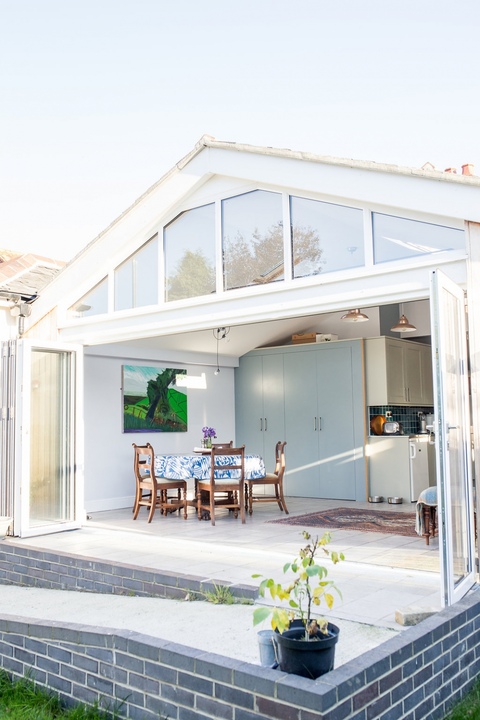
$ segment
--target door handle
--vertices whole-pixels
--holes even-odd
[[[262,433],[263,429],[263,418],[260,418],[260,430]]]
[[[451,425],[447,423],[446,428],[448,433],[450,430],[454,430],[459,429],[459,426]]]
[[[267,431],[267,419],[265,416],[264,421],[264,430]]]
[[[321,431],[322,429],[322,418],[323,417],[319,416],[318,421],[318,430]]]
[[[317,418],[318,417],[314,416],[314,423],[313,428],[316,433],[317,430]]]

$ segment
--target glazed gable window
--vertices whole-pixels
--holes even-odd
[[[290,200],[293,278],[315,275],[362,266],[364,265],[364,243],[363,210],[292,196]]]
[[[70,307],[68,312],[71,317],[84,317],[97,315],[107,313],[108,309],[108,285],[107,278],[104,279],[72,306]]]
[[[374,212],[372,216],[374,249],[374,260],[376,264],[433,253],[444,251],[465,250],[465,231],[448,227]]]
[[[115,311],[120,310],[158,304],[158,240],[155,236],[123,263],[115,269],[114,279],[115,295]]]
[[[283,227],[282,206],[282,196],[278,193],[257,190],[222,201],[222,244],[224,263],[223,269],[225,290],[247,286],[263,284],[284,279]]]
[[[170,301],[215,293],[215,204],[210,204],[184,212],[164,228],[165,278],[165,300]]]

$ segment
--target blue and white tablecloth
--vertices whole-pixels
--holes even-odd
[[[155,455],[155,472],[156,476],[174,480],[181,479],[187,480],[193,478],[197,480],[210,478],[211,460],[210,455]],[[245,455],[245,479],[257,479],[265,476],[265,467],[263,459],[257,455]],[[238,456],[223,456],[217,456],[217,464],[224,464],[226,465],[238,463]],[[234,471],[226,471],[224,476],[229,478]]]

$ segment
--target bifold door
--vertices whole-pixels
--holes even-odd
[[[83,415],[82,410],[83,348],[53,343],[37,343],[27,340],[19,340],[16,344],[16,392],[14,500],[14,534],[23,537],[79,528],[84,515],[83,500]]]
[[[475,582],[473,501],[469,399],[465,306],[463,290],[440,271],[432,271],[431,286],[431,316],[435,411],[435,432],[438,502],[438,521],[443,604],[449,605],[461,599]]]

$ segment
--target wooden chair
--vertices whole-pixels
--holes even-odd
[[[233,447],[233,442],[231,439],[231,441],[223,443],[212,443],[212,448],[216,448],[220,449],[231,448]]]
[[[273,473],[267,473],[264,477],[255,479],[247,479],[245,485],[246,506],[248,506],[249,515],[252,515],[254,502],[277,502],[281,511],[289,515],[283,492],[283,479],[285,471],[285,453],[284,448],[287,443],[279,441],[276,445],[275,450],[275,468]],[[253,487],[264,485],[273,486],[275,494],[265,495],[253,495]]]
[[[134,471],[136,483],[136,492],[132,518],[136,520],[141,506],[149,507],[148,523],[152,520],[155,510],[159,509],[162,514],[166,515],[170,512],[184,510],[184,519],[187,519],[187,480],[172,480],[165,478],[157,478],[154,469],[154,450],[150,443],[140,446],[133,443],[134,453]],[[168,490],[175,490],[176,494],[172,496],[168,495]]]
[[[198,519],[201,520],[204,513],[209,512],[211,524],[215,526],[215,507],[221,507],[233,511],[236,519],[240,510],[241,521],[245,524],[245,501],[244,497],[245,477],[245,446],[237,448],[229,447],[224,449],[212,447],[210,478],[197,481],[197,511]],[[232,477],[224,477],[226,472]],[[216,497],[220,499],[216,502]]]

